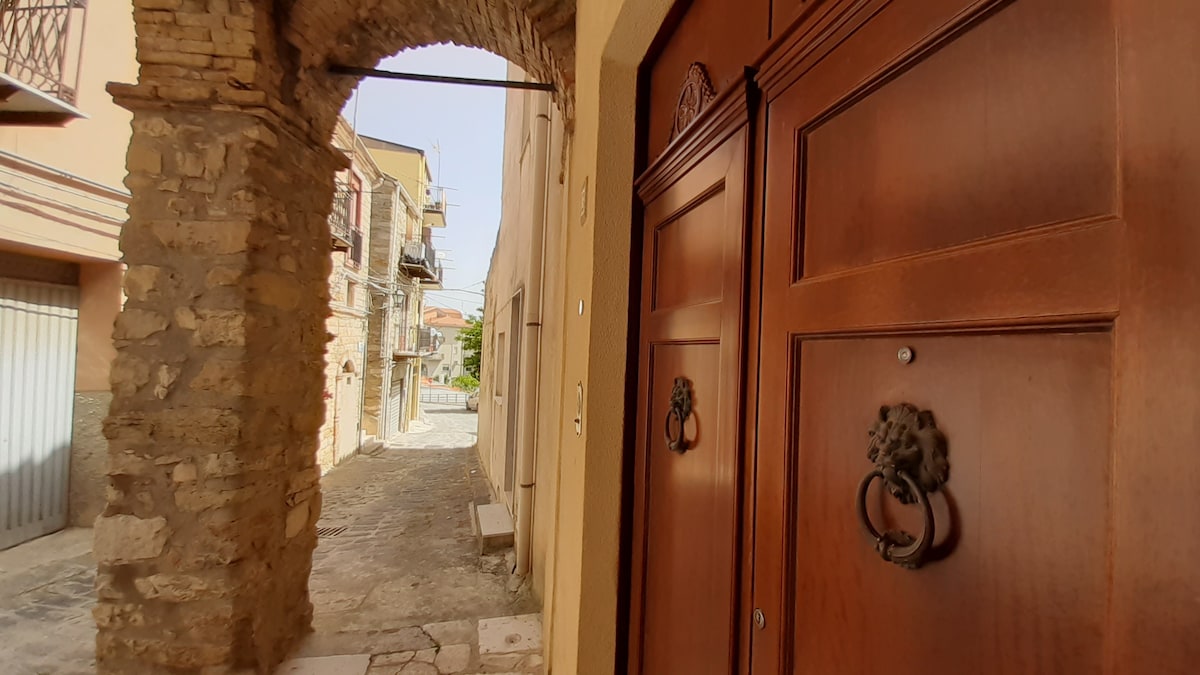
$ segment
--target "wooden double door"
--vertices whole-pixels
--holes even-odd
[[[1188,3],[1085,0],[831,0],[800,3],[786,29],[769,38],[745,75],[712,86],[699,64],[690,68],[677,99],[650,114],[670,113],[672,137],[638,182],[644,210],[638,413],[634,463],[628,672],[655,675],[720,673],[1072,675],[1190,673],[1200,664],[1200,347],[1200,87],[1200,10]],[[716,25],[684,17],[681,31]],[[667,37],[665,55],[687,51]]]

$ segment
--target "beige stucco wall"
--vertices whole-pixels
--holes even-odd
[[[547,270],[547,285],[559,279],[562,287],[562,367],[557,395],[560,402],[556,535],[546,590],[547,646],[554,673],[612,674],[619,627],[617,620],[624,413],[629,265],[637,69],[667,13],[671,0],[579,0],[577,7],[576,94],[574,128],[567,171],[563,228],[565,252],[562,269]],[[574,422],[577,383],[583,387],[582,433],[576,435]]]
[[[534,589],[543,600],[546,646],[552,672],[588,674],[620,671],[614,661],[619,632],[618,617],[621,500],[629,265],[637,69],[667,13],[670,0],[579,0],[574,132],[564,142],[559,134],[551,145],[568,152],[568,161],[551,165],[551,173],[562,185],[547,191],[549,221],[546,228],[543,314],[532,564]],[[502,225],[487,285],[479,451],[495,486],[503,479],[506,403],[495,398],[498,333],[506,332],[505,345],[510,344],[512,298],[528,278],[529,171],[520,165],[529,134],[525,94],[510,91],[506,111]],[[582,432],[576,433],[578,387],[582,389]],[[519,80],[519,69],[508,73]]]
[[[530,94],[524,91],[511,89],[506,94],[505,123],[502,162],[501,220],[485,286],[483,343],[487,346],[481,368],[481,391],[479,417],[479,450],[481,461],[497,495],[508,504],[511,513],[515,508],[504,484],[507,432],[510,416],[519,412],[519,401],[508,401],[508,383],[511,378],[520,378],[520,369],[513,370],[509,362],[511,349],[518,342],[511,327],[525,324],[521,317],[513,318],[513,297],[527,287],[530,273],[529,242],[534,224],[533,213],[535,159],[532,151]],[[518,67],[510,63],[507,75],[509,80],[525,80],[525,73]],[[502,339],[506,353],[497,353],[497,346]]]

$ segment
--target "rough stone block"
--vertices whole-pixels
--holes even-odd
[[[205,281],[207,287],[227,286],[236,284],[241,278],[242,274],[242,270],[238,268],[228,267],[214,267],[208,271]]]
[[[121,396],[129,396],[148,383],[150,378],[150,366],[146,361],[125,352],[119,352],[110,369],[110,379],[115,393]]]
[[[180,368],[161,363],[156,372],[156,383],[154,392],[156,397],[161,400],[166,398],[178,376],[180,372]]]
[[[99,562],[110,564],[123,564],[152,559],[161,554],[170,532],[164,517],[145,519],[129,515],[101,516],[96,520],[94,531],[94,555]]]
[[[187,461],[176,465],[172,472],[172,480],[176,483],[184,483],[196,481],[198,477],[198,468],[192,461]]]
[[[193,335],[192,342],[197,346],[241,346],[245,344],[245,313],[231,310],[199,310],[198,315],[197,327]]]
[[[465,670],[470,663],[472,650],[470,644],[456,644],[443,646],[438,651],[434,664],[440,673],[445,674],[459,673]]]
[[[154,146],[146,142],[134,142],[130,144],[127,154],[126,161],[127,169],[131,172],[142,172],[156,175],[161,173],[163,168],[161,152]]]
[[[147,599],[175,602],[186,602],[196,600],[226,597],[231,591],[226,582],[187,574],[155,574],[147,577],[136,578],[134,582],[136,589]]]
[[[131,308],[127,308],[118,315],[114,331],[114,338],[132,340],[143,339],[166,329],[169,323],[166,317],[153,311]]]
[[[156,285],[160,274],[160,268],[148,265],[132,265],[126,270],[123,281],[126,295],[131,299],[137,301],[145,301]]]
[[[289,539],[293,538],[303,531],[309,520],[310,502],[304,502],[291,509],[288,513],[286,520],[285,536]]]
[[[189,386],[192,390],[221,392],[233,396],[240,396],[243,392],[243,378],[245,365],[242,361],[210,359],[204,363],[200,371],[192,380]]]
[[[421,627],[434,641],[440,645],[459,644],[471,644],[477,642],[477,635],[476,622],[469,620],[451,621],[427,624]]]
[[[157,221],[150,224],[150,228],[155,237],[164,245],[173,248],[190,250],[196,253],[206,253],[224,255],[247,251],[251,225],[248,221]],[[202,162],[201,167],[197,172],[197,177],[203,173]]]

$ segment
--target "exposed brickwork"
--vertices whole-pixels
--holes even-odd
[[[122,237],[128,301],[114,331],[118,355],[112,369],[113,402],[104,428],[110,447],[107,506],[97,525],[97,660],[100,673],[269,673],[312,622],[307,586],[321,505],[317,464],[318,434],[323,422],[331,263],[327,219],[336,171],[345,167],[345,158],[330,150],[329,136],[354,79],[327,75],[326,64],[372,65],[379,57],[413,46],[449,41],[491,49],[561,87],[560,105],[569,112],[574,38],[574,4],[569,0],[134,0],[140,70],[138,83],[109,87],[119,103],[135,112],[126,183],[133,196]]]

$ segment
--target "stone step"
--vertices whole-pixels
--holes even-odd
[[[514,531],[513,522],[506,506],[502,503],[490,503],[486,504],[473,505],[472,512],[476,535],[479,545],[480,553],[484,554],[499,551],[514,545]]]

